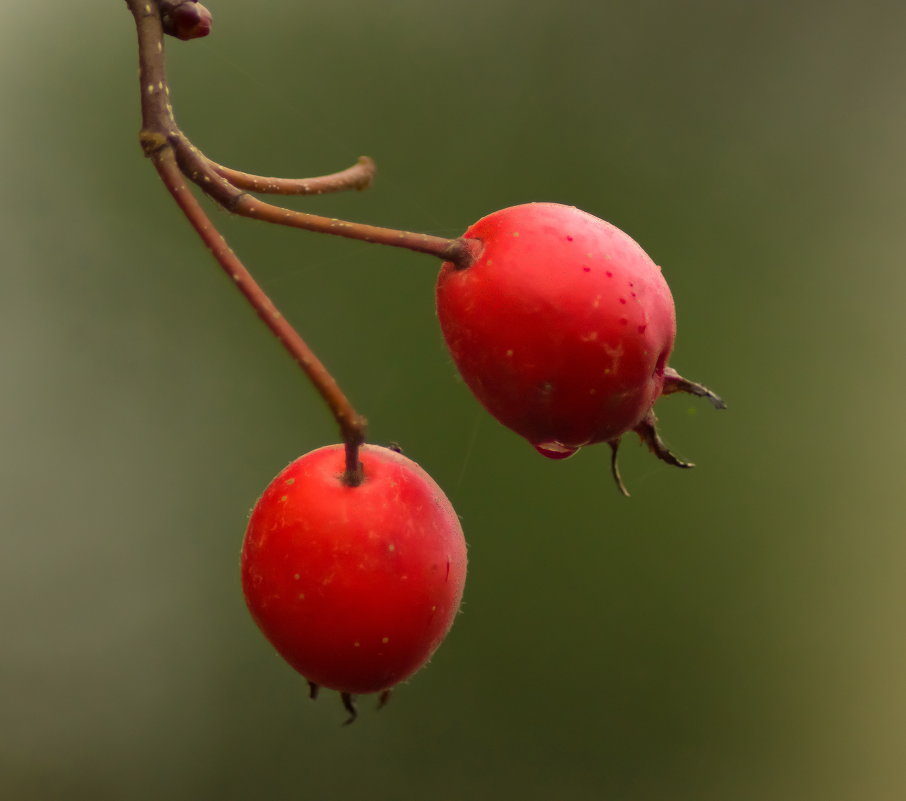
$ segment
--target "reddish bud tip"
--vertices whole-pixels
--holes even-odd
[[[212,25],[212,14],[205,6],[193,0],[182,0],[184,1],[165,10],[162,17],[164,32],[182,40],[187,40],[204,37],[210,33]]]

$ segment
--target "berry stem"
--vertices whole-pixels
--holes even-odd
[[[365,441],[367,422],[353,407],[331,374],[266,294],[232,250],[187,185],[177,157],[178,149],[173,142],[180,143],[182,148],[191,147],[178,130],[172,113],[163,60],[163,29],[159,4],[150,0],[125,0],[135,19],[138,33],[143,125],[140,138],[143,149],[154,165],[162,181],[189,222],[246,299],[303,370],[329,407],[339,426],[346,449],[346,467],[343,479],[347,485],[356,486],[364,479],[358,457],[359,446]],[[216,180],[230,185],[214,173]]]
[[[303,370],[329,407],[339,426],[347,451],[344,481],[352,487],[362,482],[361,466],[358,460],[358,448],[365,440],[367,421],[357,413],[328,370],[277,308],[229,246],[224,238],[212,223],[195,197],[189,189],[175,159],[172,149],[165,146],[149,154],[163,182],[186,217],[222,268],[233,280],[237,287],[264,322]]]
[[[462,238],[452,239],[353,222],[289,209],[262,201],[227,180],[228,172],[221,172],[181,131],[177,130],[168,137],[182,172],[213,200],[234,214],[275,224],[362,241],[406,249],[431,255],[459,266],[467,266],[471,263],[476,242]]]

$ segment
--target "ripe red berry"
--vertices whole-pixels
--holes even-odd
[[[343,446],[335,445],[316,450],[298,458],[273,479],[253,509],[242,548],[241,571],[244,594],[254,620],[279,653],[312,684],[313,695],[319,685],[339,691],[354,718],[351,695],[386,691],[421,669],[445,637],[459,609],[466,575],[466,546],[459,520],[449,501],[431,477],[411,460],[389,449],[365,445],[359,451],[365,479],[357,487],[344,484],[345,454]]]
[[[662,393],[684,390],[708,397],[718,406],[723,402],[703,387],[685,380],[668,367],[676,331],[673,297],[660,269],[633,239],[610,224],[574,207],[548,203],[530,203],[493,212],[470,227],[463,236],[478,243],[473,261],[465,267],[445,262],[437,282],[437,309],[442,331],[454,360],[468,386],[493,416],[529,441],[540,453],[551,458],[566,458],[585,445],[608,441],[615,451],[621,435],[635,429],[657,455],[678,466],[690,466],[670,454],[656,434],[652,405]]]

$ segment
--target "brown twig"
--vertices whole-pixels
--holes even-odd
[[[183,174],[195,183],[210,197],[226,209],[238,215],[267,222],[340,237],[401,248],[434,256],[465,267],[473,260],[478,243],[464,238],[452,239],[331,218],[289,209],[262,201],[237,187],[216,170],[212,162],[178,129],[167,138]]]
[[[478,243],[464,238],[451,239],[353,222],[301,212],[266,203],[247,194],[245,190],[251,183],[285,185],[304,183],[306,179],[270,179],[237,172],[211,161],[193,145],[176,124],[170,99],[170,92],[165,73],[160,5],[174,6],[173,0],[125,0],[135,18],[138,29],[143,121],[142,138],[146,153],[158,147],[172,147],[181,171],[209,196],[229,211],[242,216],[301,229],[421,252],[464,267],[472,262]],[[317,180],[329,183],[335,176],[322,176]],[[235,185],[230,179],[239,178]]]
[[[466,268],[474,259],[479,243],[465,238],[451,239],[379,227],[295,211],[261,201],[247,191],[277,194],[312,194],[366,188],[374,177],[374,162],[362,156],[356,165],[334,174],[307,179],[268,178],[237,171],[209,160],[180,130],[174,118],[164,60],[164,33],[187,39],[208,34],[211,24],[211,12],[193,0],[124,0],[135,18],[139,49],[142,122],[141,145],[188,220],[251,305],[309,377],[337,420],[346,448],[345,483],[355,486],[363,479],[357,451],[365,439],[366,421],[354,409],[330,373],[278,310],[231,249],[189,189],[185,177],[197,184],[205,194],[232,213],[272,223],[422,252]]]
[[[232,279],[251,305],[304,371],[327,404],[338,423],[346,449],[346,469],[343,481],[352,487],[360,483],[363,477],[358,455],[359,446],[365,441],[366,421],[354,409],[328,370],[284,317],[230,248],[226,241],[208,217],[187,185],[177,160],[173,144],[182,139],[172,113],[163,60],[163,30],[158,5],[150,0],[125,0],[135,18],[139,42],[140,78],[142,90],[142,129],[140,137],[143,149],[153,163],[165,185],[190,223],[210,250],[221,267]]]
[[[259,176],[231,169],[208,159],[209,164],[215,172],[237,188],[258,193],[288,195],[318,195],[349,190],[361,191],[370,187],[373,182],[376,171],[374,160],[367,156],[361,156],[356,164],[346,169],[329,175],[298,179],[291,179]]]
[[[347,484],[356,485],[361,482],[361,468],[357,456],[357,449],[365,440],[367,422],[355,410],[331,374],[293,327],[283,316],[235,254],[210,220],[186,184],[170,148],[162,148],[152,155],[152,160],[161,178],[188,220],[217,260],[261,318],[304,371],[333,413],[340,427],[343,440],[347,447],[347,458],[345,480]]]

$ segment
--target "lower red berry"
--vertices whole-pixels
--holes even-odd
[[[466,575],[466,545],[457,515],[439,487],[417,464],[391,449],[365,445],[359,451],[365,479],[355,488],[344,484],[345,450],[338,444],[307,453],[285,468],[270,484],[254,507],[244,540],[241,559],[242,584],[248,608],[262,632],[286,661],[314,685],[341,691],[347,701],[352,694],[384,692],[413,674],[426,663],[445,637],[459,609]]]

